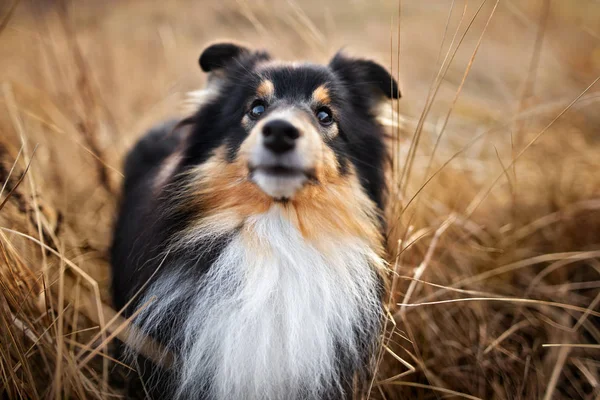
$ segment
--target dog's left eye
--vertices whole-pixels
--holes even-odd
[[[325,107],[321,107],[323,108],[318,109],[316,113],[317,119],[319,120],[320,124],[324,126],[328,126],[332,124],[333,122],[333,117],[331,112],[332,111]]]

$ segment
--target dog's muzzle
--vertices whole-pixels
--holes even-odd
[[[266,194],[276,199],[289,199],[311,179],[312,173],[312,165],[308,152],[307,139],[304,134],[302,125],[296,117],[290,120],[281,116],[272,116],[257,128],[259,137],[252,152],[249,163],[252,181],[258,185]]]

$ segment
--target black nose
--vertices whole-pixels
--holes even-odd
[[[264,145],[269,149],[275,153],[283,153],[291,150],[294,148],[296,139],[301,135],[297,128],[287,121],[278,119],[279,120],[273,120],[266,123],[263,128]]]

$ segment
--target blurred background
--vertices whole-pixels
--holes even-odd
[[[375,59],[397,75],[403,98],[382,108],[380,121],[389,127],[391,156],[389,205],[391,288],[389,318],[370,398],[591,399],[600,399],[600,83],[600,3],[596,0],[387,0],[252,0],[190,1],[3,0],[0,4],[0,350],[0,393],[7,398],[113,398],[123,395],[119,374],[136,373],[112,358],[112,348],[131,328],[110,306],[108,254],[112,224],[122,182],[121,163],[125,153],[145,130],[165,118],[190,114],[189,92],[202,88],[205,78],[196,62],[204,46],[218,40],[235,40],[270,51],[276,58],[326,63],[340,49],[351,55]]]

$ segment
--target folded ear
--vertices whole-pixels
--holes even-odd
[[[236,58],[246,54],[250,54],[251,51],[247,48],[239,44],[228,42],[218,43],[209,46],[203,51],[199,59],[199,64],[204,72],[211,72],[223,68]]]
[[[384,67],[375,62],[368,60],[348,57],[338,52],[331,61],[329,66],[344,83],[349,87],[351,91],[358,91],[361,97],[366,95],[371,96],[375,101],[379,97],[385,96],[390,99],[397,99],[401,97],[396,81]]]

